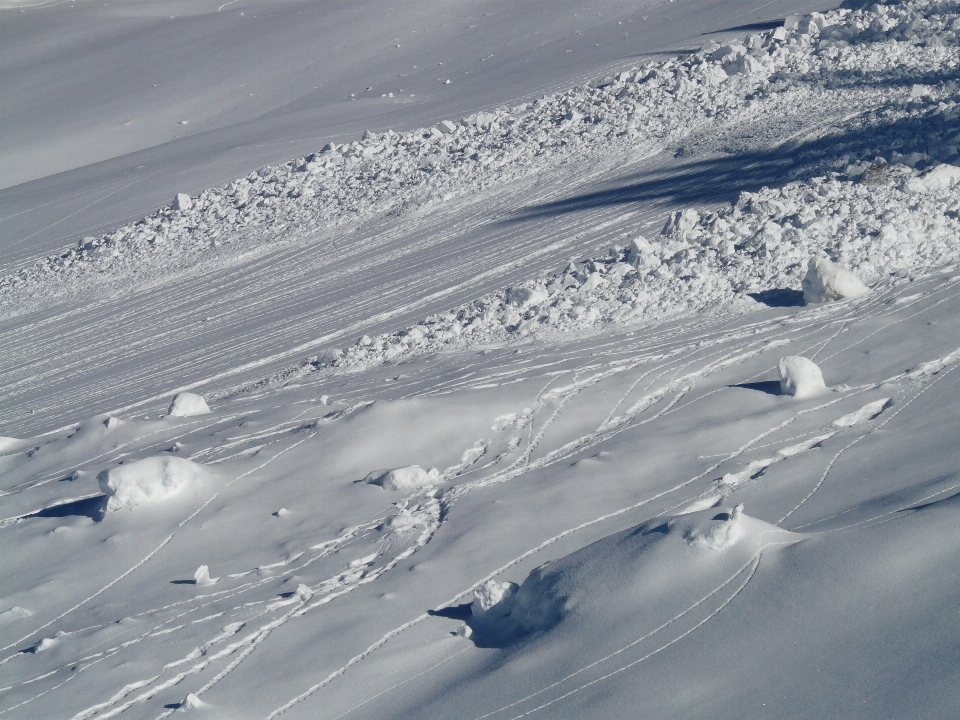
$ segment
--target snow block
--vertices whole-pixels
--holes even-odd
[[[439,130],[445,134],[452,134],[456,130],[457,126],[456,124],[448,120],[444,120],[439,122],[437,126]]]
[[[175,496],[186,486],[195,482],[204,477],[206,472],[202,466],[189,460],[167,455],[151,457],[122,465],[100,472],[96,478],[101,490],[109,498],[106,511],[110,512],[145,504],[165,501]]]
[[[904,190],[913,194],[947,189],[960,183],[960,167],[947,164],[942,164],[919,177],[912,178],[905,183]]]
[[[812,360],[799,356],[789,356],[781,359],[778,363],[781,393],[793,396],[799,399],[811,397],[824,392],[826,388],[821,370]]]
[[[860,297],[869,293],[869,289],[855,274],[824,258],[810,258],[807,274],[802,281],[802,287],[805,302],[809,304],[835,301]]]
[[[177,394],[173,399],[168,410],[168,416],[186,417],[210,413],[210,409],[202,396],[193,393],[185,392]]]
[[[425,486],[433,485],[439,477],[439,471],[435,469],[427,471],[417,465],[413,465],[389,470],[380,470],[369,473],[362,481],[368,484],[378,485],[386,490],[403,490],[418,489]]]
[[[183,193],[178,193],[175,198],[172,206],[174,210],[187,210],[191,208],[193,204],[191,197],[187,194]]]

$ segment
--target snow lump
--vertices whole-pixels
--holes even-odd
[[[864,284],[855,274],[824,258],[810,258],[807,274],[802,281],[804,299],[805,303],[821,303],[860,297],[869,293],[869,289]]]
[[[386,490],[405,490],[416,489],[435,484],[439,476],[439,472],[436,468],[427,471],[417,465],[412,465],[389,470],[379,470],[371,472],[364,478],[363,482],[379,486]]]
[[[204,414],[208,414],[210,410],[205,400],[202,396],[193,393],[185,392],[181,392],[174,397],[168,410],[168,416],[186,417]]]
[[[101,490],[108,498],[107,511],[111,512],[126,508],[133,508],[139,505],[165,501],[175,496],[185,487],[203,478],[206,472],[202,466],[189,460],[167,455],[161,455],[147,458],[105,470],[98,474],[97,479]]]
[[[781,393],[785,395],[790,395],[800,399],[811,397],[826,390],[821,370],[812,360],[799,356],[789,356],[780,359],[778,365]]]

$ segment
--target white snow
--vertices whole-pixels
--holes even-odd
[[[139,505],[164,502],[178,495],[185,487],[200,481],[207,474],[203,467],[187,459],[166,455],[158,455],[127,463],[100,472],[97,476],[97,481],[102,492],[108,497],[107,511],[117,511],[123,509],[132,509]]]
[[[817,257],[809,260],[807,273],[803,279],[802,285],[805,302],[810,303],[830,302],[861,297],[869,293],[869,290],[857,276],[827,259]]]
[[[181,392],[176,395],[171,402],[167,413],[169,416],[184,417],[188,417],[205,414],[209,414],[210,410],[205,400],[202,396],[188,392]]]
[[[378,485],[386,490],[405,490],[416,489],[435,484],[439,476],[439,472],[434,468],[428,471],[417,465],[412,465],[388,470],[379,470],[371,472],[364,478],[364,482],[369,484]]]
[[[960,458],[955,427],[960,392],[960,6],[953,0],[849,3],[831,10],[779,0],[761,10],[731,2],[596,6],[525,0],[457,8],[422,3],[54,4],[43,10],[4,10],[4,138],[35,130],[4,162],[39,154],[80,165],[140,147],[133,155],[4,191],[0,320],[0,711],[13,718],[724,718],[959,716],[956,607]],[[71,85],[94,56],[111,69],[115,99],[95,82]],[[108,117],[111,146],[76,153],[78,137]],[[45,98],[60,88],[73,126]],[[41,177],[53,160],[16,170]],[[23,78],[58,74],[25,92]],[[85,43],[101,20],[96,54]]]
[[[826,388],[821,370],[813,361],[801,356],[787,356],[779,360],[777,367],[780,379],[780,389],[782,394],[794,396],[799,399],[803,399],[815,396],[824,392]]]

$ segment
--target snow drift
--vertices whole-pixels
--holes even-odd
[[[131,509],[139,505],[163,502],[176,496],[186,487],[203,479],[208,472],[202,466],[189,460],[172,456],[158,455],[115,467],[98,473],[97,480],[101,490],[108,498],[107,511]]]

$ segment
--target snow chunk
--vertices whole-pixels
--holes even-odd
[[[457,129],[457,125],[453,122],[446,120],[438,122],[437,127],[442,133],[447,134],[451,134]]]
[[[210,410],[204,398],[197,394],[187,392],[177,393],[168,409],[168,416],[186,417],[210,413]]]
[[[851,272],[824,258],[810,258],[807,273],[802,282],[804,301],[809,304],[827,302],[855,298],[868,294],[869,290],[859,278]]]
[[[513,606],[514,598],[520,586],[512,582],[503,582],[491,579],[484,583],[474,591],[475,598],[471,606],[471,610],[474,617],[484,616],[490,618],[504,617],[509,614]]]
[[[946,189],[960,182],[960,167],[947,164],[942,164],[920,177],[912,178],[905,183],[904,190],[909,193],[931,192]]]
[[[102,471],[97,476],[98,483],[102,492],[109,497],[106,511],[115,511],[125,508],[132,508],[143,503],[161,502],[174,496],[185,486],[195,482],[207,473],[202,466],[189,460],[169,455],[158,455]]]
[[[812,360],[799,356],[790,356],[779,359],[778,368],[780,379],[781,394],[794,396],[799,399],[811,397],[826,390],[821,370]]]
[[[207,565],[200,565],[194,573],[194,583],[199,586],[209,586],[215,584],[220,578],[212,578],[209,573],[209,569]]]
[[[183,211],[188,210],[194,205],[190,195],[183,193],[178,193],[173,201],[172,208],[175,210],[179,210]]]
[[[436,482],[439,476],[439,471],[433,467],[429,472],[417,465],[412,465],[389,470],[380,470],[371,472],[364,478],[363,482],[380,486],[386,490],[398,490],[417,489],[421,487],[432,485]]]

